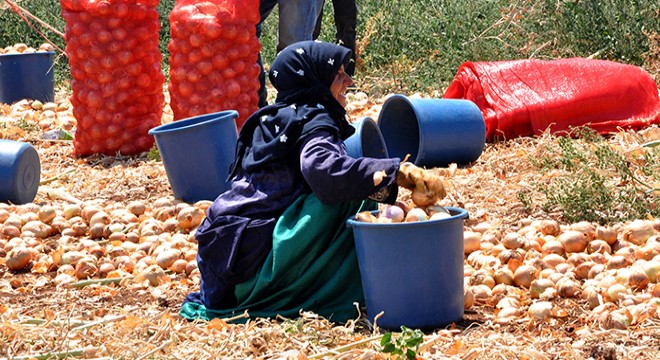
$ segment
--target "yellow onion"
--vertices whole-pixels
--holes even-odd
[[[605,240],[595,239],[588,243],[587,247],[586,251],[590,254],[595,253],[606,253],[611,254],[612,250],[610,246]]]
[[[559,235],[560,231],[560,227],[559,223],[555,220],[542,220],[538,228],[540,232],[544,235],[550,235],[555,236]]]
[[[472,291],[471,287],[465,287],[464,290],[464,309],[468,309],[472,307],[474,305],[475,299],[474,293]]]
[[[564,278],[557,282],[556,287],[559,295],[564,298],[574,298],[578,296],[582,293],[582,289],[579,283],[572,279],[568,278]]]
[[[595,239],[603,240],[605,241],[611,246],[617,239],[618,234],[616,229],[612,227],[600,226],[599,225],[596,229],[595,234]]]
[[[505,248],[510,249],[518,249],[523,247],[525,242],[524,243],[524,238],[519,235],[518,233],[512,232],[511,233],[507,233],[501,240],[501,242],[504,246]]]
[[[553,269],[558,265],[566,262],[566,259],[562,256],[558,254],[554,253],[550,253],[546,255],[545,255],[542,260],[545,265],[546,266]]]
[[[131,201],[127,206],[127,210],[136,216],[140,216],[145,213],[146,209],[146,205],[141,201]]]
[[[474,296],[474,300],[475,304],[480,305],[488,303],[492,297],[492,289],[485,285],[477,285],[473,286],[469,286]]]
[[[523,264],[516,269],[514,273],[514,284],[519,287],[525,288],[529,288],[533,280],[536,279],[537,269],[534,267],[529,265]]]
[[[594,262],[589,260],[582,263],[575,267],[573,271],[575,275],[578,279],[587,279],[590,271],[593,266],[596,265]]]
[[[551,302],[545,301],[539,301],[530,305],[528,309],[528,314],[531,318],[539,320],[543,320],[548,318],[551,314],[553,306]]]
[[[539,278],[532,281],[530,285],[530,296],[535,299],[539,297],[545,290],[549,288],[553,288],[555,285],[551,280],[543,278]]]
[[[628,310],[624,308],[620,308],[622,309],[617,309],[610,312],[606,315],[604,320],[602,324],[605,329],[616,329],[623,330],[627,329],[630,325],[632,320],[632,316]]]
[[[587,244],[589,240],[587,236],[583,232],[575,230],[567,230],[558,236],[557,240],[561,242],[566,252],[569,253],[583,252],[586,248]]]
[[[649,279],[650,282],[654,283],[660,280],[659,275],[660,277],[660,262],[658,261],[649,261],[644,264],[643,265],[643,269]]]
[[[651,291],[652,296],[656,298],[660,298],[660,283],[658,283],[654,285]]]
[[[9,270],[14,271],[19,271],[25,269],[29,265],[32,260],[32,252],[28,249],[24,247],[15,247],[10,250],[7,254],[5,264]]]
[[[464,231],[464,254],[469,254],[480,249],[481,245],[481,233],[476,232],[472,231]]]
[[[426,213],[423,209],[416,207],[411,209],[410,210],[406,215],[405,222],[413,222],[424,221],[428,220],[427,214]]]
[[[180,258],[182,259],[178,259],[173,262],[169,269],[175,273],[179,274],[185,272],[188,262],[187,260]]]
[[[492,274],[487,270],[481,269],[474,272],[470,278],[470,285],[485,285],[492,289],[495,285],[495,281]]]
[[[188,231],[193,229],[197,227],[202,221],[206,214],[201,210],[195,207],[191,206],[180,210],[177,216],[178,223],[179,227],[183,229]]]
[[[608,260],[607,265],[607,269],[619,269],[624,268],[629,266],[633,263],[632,262],[628,260],[629,259],[622,255],[612,255]]]
[[[623,233],[623,239],[636,245],[641,245],[645,243],[647,239],[654,235],[655,231],[653,227],[652,222],[645,220],[634,220],[627,226]]]
[[[594,239],[596,234],[596,225],[590,222],[586,221],[582,221],[577,223],[572,224],[569,226],[569,230],[576,231],[583,233],[587,238],[588,242],[589,241]]]
[[[628,293],[628,288],[622,284],[618,283],[615,283],[607,288],[605,294],[603,294],[607,296],[604,296],[605,300],[612,302],[617,302],[621,296]]]
[[[604,264],[603,264],[597,263],[599,264],[595,264],[590,268],[588,273],[587,276],[589,279],[593,279],[599,274],[603,272],[606,268]]]
[[[176,249],[167,249],[157,254],[156,263],[163,269],[169,269],[176,260],[180,258],[182,254],[180,250]]]
[[[555,254],[563,256],[565,253],[564,245],[559,241],[557,240],[550,240],[545,242],[542,246],[542,253],[545,254]]]
[[[648,243],[635,249],[635,258],[638,259],[651,260],[660,253],[660,243],[652,243],[650,244]]]
[[[81,279],[87,279],[92,277],[96,275],[98,271],[98,269],[95,262],[91,260],[86,258],[78,262],[75,267],[75,274],[76,278]]]
[[[509,263],[510,260],[521,262],[524,260],[526,252],[522,249],[518,248],[516,249],[505,249],[498,254],[498,257],[501,263],[501,264],[505,265]]]
[[[506,267],[503,267],[496,269],[493,275],[493,277],[496,283],[499,284],[513,285],[514,283],[514,275],[512,271],[508,268]]]

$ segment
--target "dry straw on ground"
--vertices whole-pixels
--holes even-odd
[[[185,294],[198,288],[198,273],[169,273],[154,286],[133,277],[111,283],[74,287],[71,282],[56,283],[57,268],[33,266],[32,270],[13,272],[0,263],[0,358],[22,359],[56,357],[134,359],[383,359],[387,356],[380,352],[379,341],[385,330],[372,326],[373,319],[358,318],[342,326],[304,311],[298,319],[264,319],[248,318],[237,324],[218,319],[210,322],[187,322],[177,315]],[[660,357],[660,320],[656,303],[650,303],[647,316],[641,316],[624,330],[608,329],[589,317],[591,310],[582,298],[553,298],[553,314],[538,321],[523,313],[506,321],[498,320],[494,299],[469,308],[461,322],[427,333],[417,356],[422,359],[656,359]],[[50,205],[60,210],[70,204],[94,203],[107,208],[126,208],[131,201],[141,201],[148,208],[139,221],[155,217],[154,204],[173,199],[162,163],[143,156],[125,157],[94,156],[74,159],[70,141],[40,139],[41,133],[60,125],[59,121],[71,116],[66,99],[60,96],[56,101],[61,104],[55,116],[44,122],[42,110],[31,110],[29,102],[0,108],[0,137],[29,142],[38,150],[42,166],[42,185],[34,203],[40,206]],[[556,139],[547,134],[541,137],[515,139],[487,145],[479,160],[470,166],[433,169],[447,180],[449,195],[441,204],[465,208],[470,214],[466,229],[487,222],[494,231],[516,231],[536,220],[561,220],[560,213],[547,213],[539,208],[525,209],[517,197],[518,193],[533,186],[542,176],[528,160],[530,156],[542,157]],[[626,150],[637,148],[645,138],[660,138],[660,129],[654,127],[637,133],[623,131],[608,140]],[[351,98],[349,112],[353,121],[366,115],[376,119],[383,99],[374,102],[361,93]],[[189,241],[181,244],[182,248],[196,250],[191,230],[174,230]],[[533,301],[526,290],[518,289],[516,293],[524,309]],[[40,251],[50,257],[56,249],[44,245]],[[75,244],[88,237],[84,235],[70,239]]]

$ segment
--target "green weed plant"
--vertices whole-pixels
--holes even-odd
[[[615,147],[604,138],[591,129],[585,127],[573,130],[575,136],[558,137],[554,146],[547,146],[548,156],[541,158],[530,158],[531,163],[544,175],[550,174],[553,170],[559,170],[565,175],[550,177],[538,184],[538,191],[544,195],[547,201],[541,205],[545,211],[560,210],[566,220],[571,222],[588,221],[603,224],[660,216],[660,190],[654,187],[660,180],[660,155],[655,141],[642,145],[643,154],[636,157]],[[526,208],[532,206],[529,194],[519,193],[518,198]]]

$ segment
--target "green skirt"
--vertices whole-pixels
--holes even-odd
[[[179,315],[191,320],[197,318],[208,320],[219,317],[224,318],[241,314],[247,311],[251,318],[260,317],[273,318],[278,315],[288,318],[297,318],[301,311],[312,311],[334,322],[342,323],[358,315],[357,308],[354,303],[364,304],[364,299],[352,231],[345,223],[348,218],[360,211],[377,209],[377,203],[370,201],[360,201],[328,205],[324,205],[312,194],[302,196],[286,209],[276,224],[273,236],[273,247],[260,270],[252,279],[236,285],[235,294],[239,305],[231,309],[209,309],[200,304],[189,302],[183,305]]]

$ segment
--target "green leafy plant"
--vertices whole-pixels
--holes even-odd
[[[156,145],[154,143],[154,145],[147,154],[147,158],[150,160],[157,161],[161,161],[161,156],[158,149]]]
[[[636,156],[615,147],[591,129],[584,127],[574,130],[574,137],[557,137],[556,146],[547,149],[551,155],[543,159],[530,159],[543,175],[555,170],[563,171],[563,176],[553,176],[548,180],[541,181],[538,185],[538,191],[545,195],[546,201],[542,206],[543,210],[561,209],[563,217],[570,222],[589,221],[603,224],[613,222],[660,215],[660,198],[654,193],[658,191],[653,184],[660,180],[660,157],[653,142],[641,146],[643,155]],[[519,194],[519,199],[527,208],[530,204],[528,194]]]
[[[415,359],[419,347],[423,341],[423,332],[418,329],[410,329],[402,325],[401,329],[401,333],[397,334],[396,336],[391,332],[386,333],[382,338],[380,344],[382,348],[380,351],[384,353],[391,354],[396,359],[406,359],[410,360]]]

